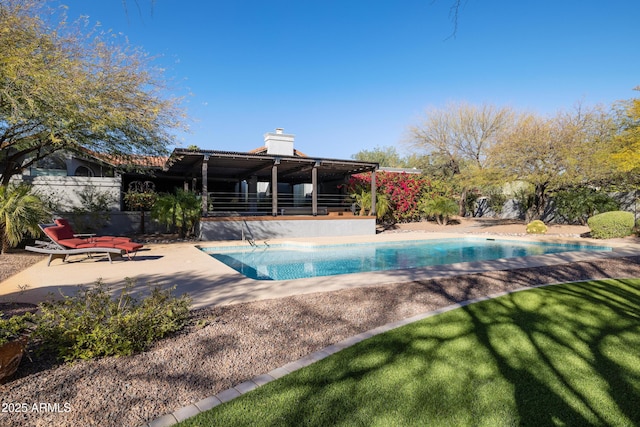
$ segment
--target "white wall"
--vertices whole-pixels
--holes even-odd
[[[110,206],[112,210],[120,211],[120,202],[122,182],[120,177],[88,177],[66,176],[18,176],[13,178],[11,182],[17,183],[22,182],[32,184],[34,188],[46,196],[58,200],[64,211],[83,207],[78,194],[85,190],[85,188],[90,187],[100,192],[106,192],[111,195],[114,201]]]

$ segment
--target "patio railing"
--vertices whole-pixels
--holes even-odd
[[[209,192],[208,197],[208,216],[246,216],[273,215],[271,194],[258,193],[253,195],[223,192]],[[312,215],[312,197],[303,197],[286,193],[279,193],[277,200],[277,215]],[[339,194],[318,194],[317,203],[317,215],[326,215],[332,212],[353,212],[354,200],[348,196]]]

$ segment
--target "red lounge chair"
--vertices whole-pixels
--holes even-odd
[[[94,236],[82,238],[78,235],[74,235],[70,226],[66,225],[60,225],[49,224],[40,226],[45,234],[52,241],[48,242],[37,241],[35,246],[28,246],[24,249],[35,252],[49,254],[48,266],[54,258],[64,258],[65,262],[69,255],[85,253],[90,256],[95,253],[106,253],[111,263],[112,260],[111,254],[125,255],[131,260],[137,252],[144,245],[133,242],[128,238],[107,236],[99,237]]]
[[[127,237],[101,236],[97,236],[96,234],[77,234],[73,229],[69,221],[63,218],[60,218],[53,220],[56,225],[65,227],[67,229],[65,232],[65,236],[72,235],[72,238],[79,238],[90,239],[91,242],[129,242],[132,240]]]

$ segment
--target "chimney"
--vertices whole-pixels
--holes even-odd
[[[293,156],[294,154],[294,135],[290,134],[284,134],[284,128],[276,128],[275,132],[269,132],[264,135],[264,142],[267,149],[267,154]]]

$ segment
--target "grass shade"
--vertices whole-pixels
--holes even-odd
[[[431,317],[371,338],[179,424],[183,426],[412,426],[585,426],[589,425],[626,426],[640,425],[640,279],[592,281],[557,285],[523,291],[476,303]]]

